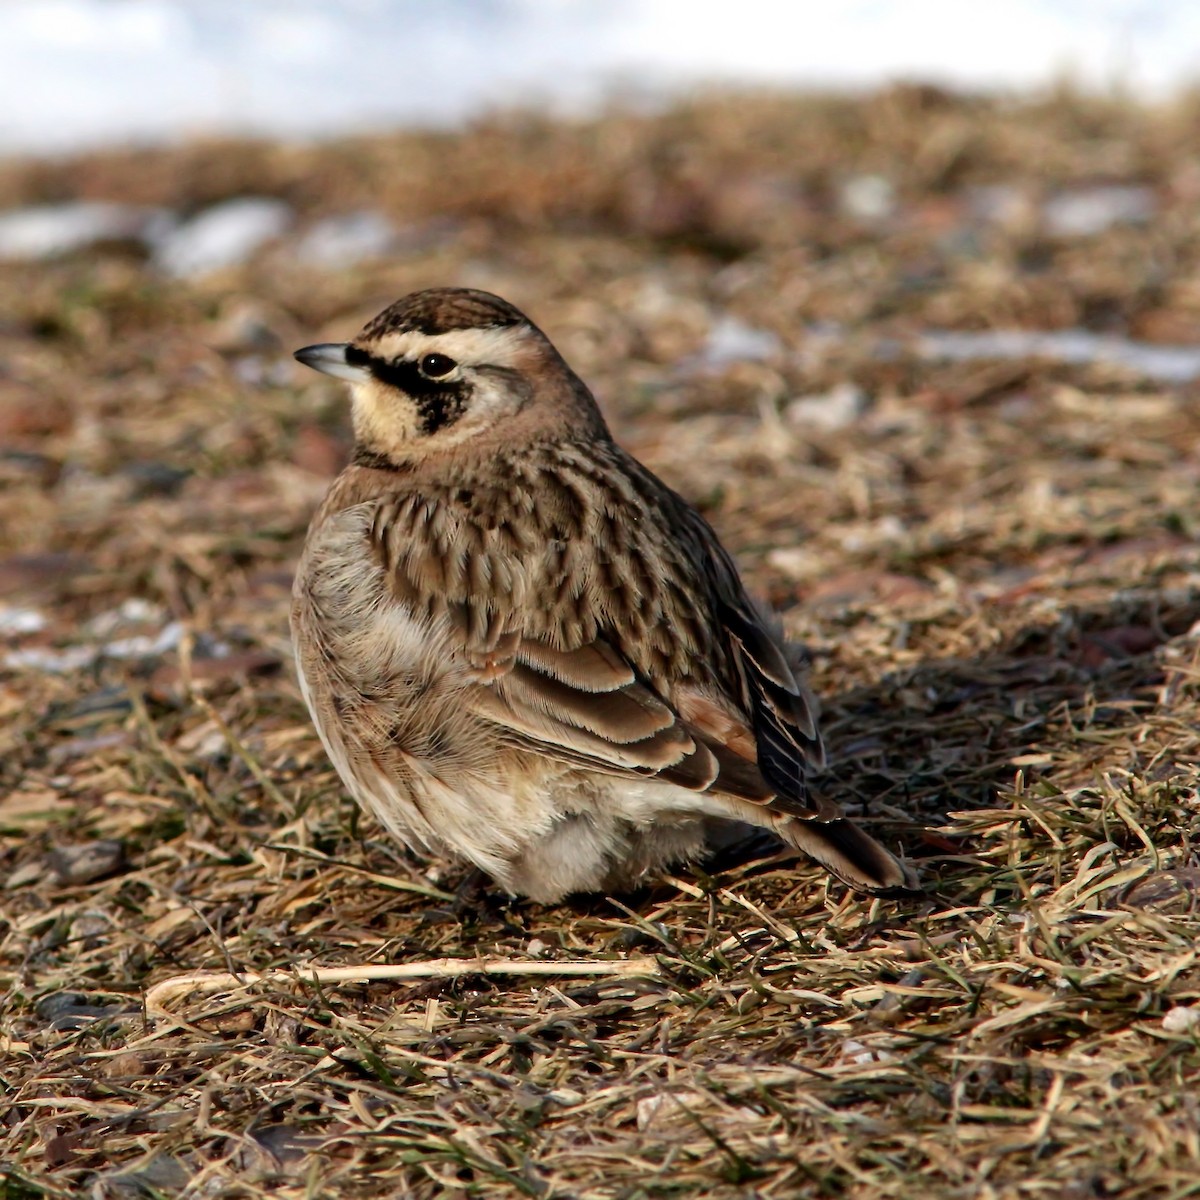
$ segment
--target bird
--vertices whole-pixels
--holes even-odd
[[[825,764],[816,703],[775,616],[749,597],[732,559],[702,514],[615,442],[592,394],[538,327],[512,304],[483,290],[444,287],[413,292],[377,314],[351,342],[310,345],[294,352],[297,361],[350,384],[354,453],[311,520],[295,579],[290,618],[300,689],[328,756],[351,795],[412,852],[467,860],[512,896],[552,905],[575,893],[626,893],[664,869],[701,859],[709,846],[745,825],[770,830],[855,890],[889,896],[920,890],[914,870],[808,787],[808,777]]]

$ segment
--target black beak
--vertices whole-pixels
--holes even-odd
[[[371,377],[367,367],[353,364],[348,361],[347,354],[350,345],[343,343],[323,343],[305,347],[293,352],[296,360],[313,369],[328,375],[352,382],[364,382]]]

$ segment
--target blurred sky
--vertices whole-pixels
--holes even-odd
[[[446,123],[493,105],[531,101],[579,111],[614,92],[650,100],[701,81],[860,86],[902,77],[985,88],[1024,88],[1066,77],[1092,87],[1126,86],[1149,95],[1163,95],[1200,78],[1200,0],[425,0],[0,0],[0,151],[52,151],[125,140],[160,140],[198,133],[322,134],[409,123]]]

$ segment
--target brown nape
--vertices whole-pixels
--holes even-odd
[[[367,324],[359,335],[358,341],[369,341],[390,333],[413,331],[433,335],[458,330],[485,328],[498,328],[530,323],[516,307],[499,297],[481,290],[462,288],[436,288],[416,292],[404,297],[380,313]]]

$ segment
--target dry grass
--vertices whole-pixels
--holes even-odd
[[[1083,327],[1178,343],[1200,332],[1200,155],[1194,104],[1154,113],[1113,101],[985,102],[904,88],[862,101],[742,100],[571,127],[513,118],[456,136],[406,136],[317,148],[212,146],[0,167],[6,204],[82,195],[193,207],[234,194],[283,195],[306,220],[368,204],[407,224],[405,253],[334,275],[298,265],[286,246],[198,283],[167,282],[120,245],[0,273],[0,599],[47,616],[45,630],[9,636],[3,652],[78,649],[77,668],[58,674],[13,663],[0,676],[0,971],[4,972],[0,1197],[456,1197],[1181,1197],[1200,1193],[1200,909],[1200,632],[1199,395],[1109,368],[1029,362],[944,365],[918,360],[905,339],[923,326]],[[781,859],[662,881],[645,894],[562,906],[454,904],[460,868],[416,863],[357,816],[322,755],[286,665],[288,579],[308,515],[346,447],[341,389],[289,366],[290,347],[349,333],[389,298],[435,282],[490,286],[528,309],[597,389],[621,439],[706,510],[749,574],[812,647],[834,762],[822,785],[921,861],[930,898],[905,905],[854,898],[805,865]],[[1057,187],[1120,181],[1150,185],[1160,206],[1153,220],[1082,239],[1047,235],[1037,207]],[[765,360],[700,370],[695,358],[722,312],[782,339]],[[895,207],[874,220],[842,211],[838,189],[865,172],[891,181]],[[805,400],[849,379],[862,393],[843,422],[822,427]],[[1014,190],[1004,220],[980,217],[969,189],[1003,182]],[[130,656],[94,658],[88,649],[141,634]]]

